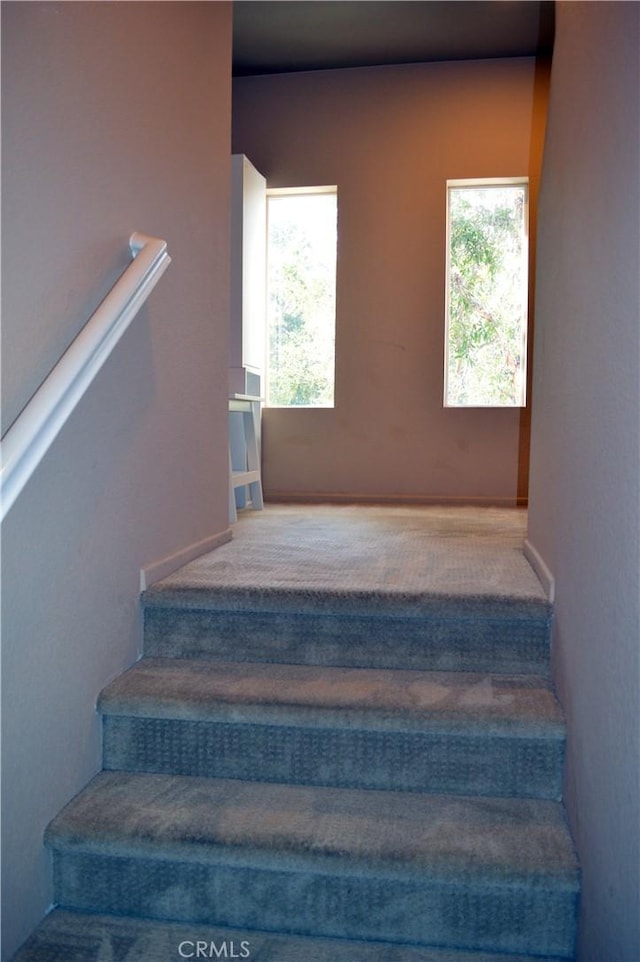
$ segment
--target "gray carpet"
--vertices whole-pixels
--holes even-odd
[[[538,962],[573,959],[580,874],[560,801],[565,725],[548,678],[551,607],[522,553],[525,514],[515,509],[288,506],[247,513],[235,527],[235,539],[144,593],[144,659],[106,688],[98,701],[104,728],[104,770],[52,822],[45,837],[53,853],[56,904],[61,908],[42,923],[16,962],[174,962],[181,935],[228,948],[250,942],[249,958],[272,962]]]
[[[154,587],[153,594],[161,593],[185,605],[195,591],[199,605],[207,595],[214,599],[224,594],[240,599],[246,593],[281,597],[289,593],[299,597],[330,593],[333,597],[379,600],[382,595],[410,601],[431,596],[530,601],[545,604],[545,593],[522,553],[527,513],[519,509],[463,507],[308,505],[268,505],[263,512],[243,512],[233,530],[233,541],[196,560]]]
[[[266,784],[157,775],[103,773],[51,823],[46,838],[54,853],[55,884],[62,905],[73,909],[199,923],[263,929],[307,935],[455,947],[468,945],[484,951],[529,953],[534,932],[538,953],[567,958],[572,956],[578,879],[575,857],[558,803],[525,799],[488,799]]]
[[[146,656],[372,668],[542,674],[547,673],[551,608],[522,551],[525,516],[519,509],[410,507],[280,506],[246,514],[236,526],[232,542],[197,560],[145,592],[143,596]]]
[[[201,958],[246,958],[255,962],[558,962],[550,957],[530,957],[481,953],[394,945],[383,943],[304,938],[247,930],[228,929],[203,925],[155,922],[110,916],[92,915],[56,910],[50,914],[13,962],[184,962],[184,958],[194,958],[200,941]]]
[[[462,672],[442,673],[192,661],[173,659],[144,659],[103,691],[99,704],[104,720],[104,764],[107,769],[350,787],[548,798],[560,798],[565,731],[562,716],[548,683],[536,676],[476,675]]]

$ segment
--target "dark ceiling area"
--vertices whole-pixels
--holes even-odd
[[[252,0],[234,0],[233,76],[241,76],[378,65],[548,55],[552,51],[554,30],[554,4],[551,0],[387,0]]]

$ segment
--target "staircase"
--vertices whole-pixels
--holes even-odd
[[[540,600],[486,597],[404,596],[227,588],[219,591],[159,585],[144,594],[145,657],[103,691],[98,705],[104,722],[104,770],[50,824],[45,838],[53,853],[57,909],[47,918],[18,955],[15,962],[177,962],[182,958],[250,958],[268,962],[537,962],[573,959],[579,882],[577,866],[560,799],[564,740],[563,720],[548,679],[550,606]]]

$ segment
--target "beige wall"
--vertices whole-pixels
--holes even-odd
[[[138,594],[139,568],[227,528],[228,235],[229,231],[231,7],[225,3],[11,3],[3,4],[3,381],[5,425],[10,423],[127,263],[129,232],[139,230],[166,238],[173,262],[3,523],[3,959],[22,941],[52,901],[50,867],[43,846],[43,830],[48,821],[100,766],[100,732],[94,704],[100,688],[138,656],[141,638]]]
[[[447,178],[532,175],[534,200],[546,95],[544,83],[536,83],[534,60],[514,60],[356,69],[237,79],[233,89],[233,150],[247,155],[273,186],[337,184],[339,193],[336,406],[334,410],[274,409],[264,411],[263,479],[266,495],[329,495],[509,501],[526,494],[527,420],[518,410],[446,410],[442,409],[445,239],[445,186]]]
[[[532,432],[529,537],[556,579],[556,597],[552,645],[555,680],[567,716],[566,799],[583,873],[579,950],[580,962],[638,962],[640,947],[640,550],[640,292],[637,279],[640,260],[639,124],[640,120],[640,6],[636,3],[570,3],[559,3],[546,146],[539,211],[536,359]]]

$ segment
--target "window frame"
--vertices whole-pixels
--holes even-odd
[[[528,402],[527,391],[528,373],[529,333],[530,254],[529,243],[530,226],[529,222],[530,214],[530,178],[524,175],[504,177],[454,178],[446,179],[446,234],[444,364],[443,407],[449,410],[481,409],[492,410],[521,410],[527,407]],[[475,403],[465,404],[453,403],[448,400],[449,376],[449,359],[450,339],[449,334],[450,316],[451,229],[450,206],[451,190],[461,188],[504,187],[519,186],[524,187],[523,240],[522,260],[525,267],[525,275],[523,280],[524,296],[523,336],[520,398],[518,403],[510,404],[487,404]]]
[[[333,399],[331,404],[274,404],[269,401],[270,375],[269,353],[270,348],[269,296],[269,201],[271,197],[316,196],[328,194],[335,196],[336,208],[336,256],[334,297],[337,301],[338,234],[337,220],[338,212],[338,185],[329,185],[286,187],[267,187],[266,192],[266,202],[267,210],[265,240],[267,269],[265,281],[266,319],[266,330],[264,368],[265,376],[264,407],[269,409],[286,410],[334,410],[336,406],[336,361],[335,348],[337,332],[337,303],[334,312],[334,345],[333,368]]]

